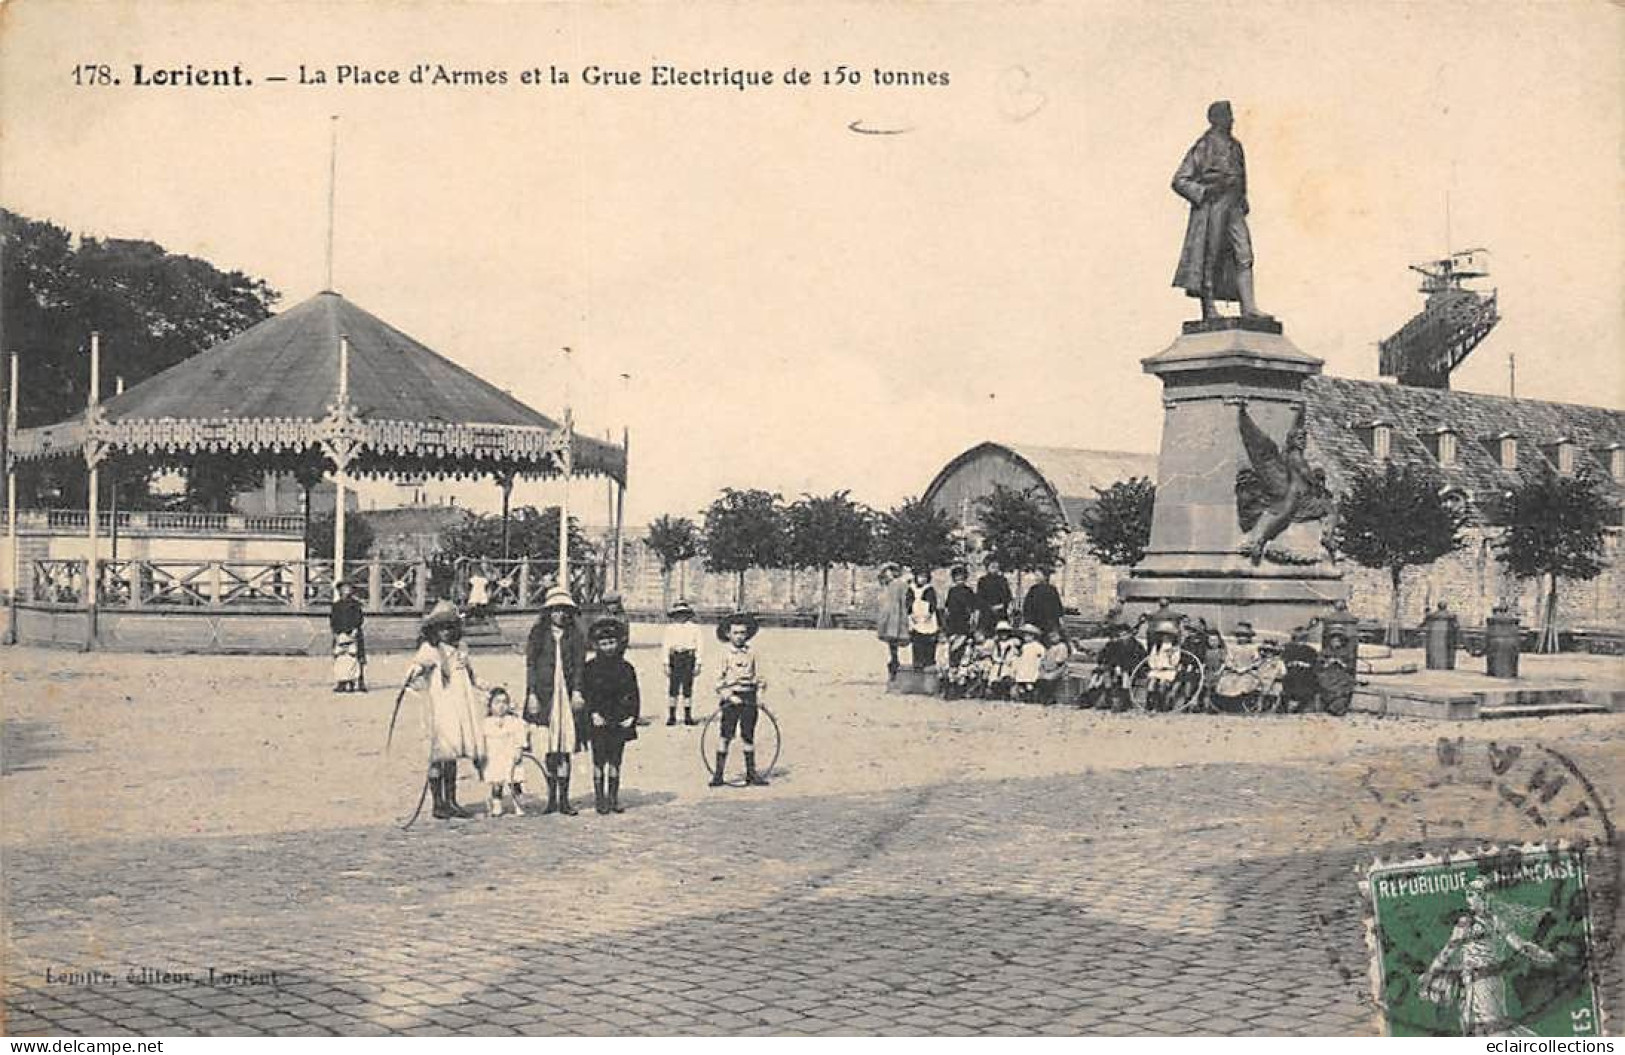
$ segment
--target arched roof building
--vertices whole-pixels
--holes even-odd
[[[996,483],[1021,490],[1035,489],[1051,501],[1054,512],[1063,519],[1068,532],[1080,529],[1079,515],[1096,499],[1096,488],[1105,489],[1113,484],[1136,477],[1156,478],[1157,456],[1151,453],[1088,450],[983,442],[955,457],[938,473],[924,493],[924,500],[947,513],[961,528],[972,529],[977,524],[976,500],[991,493]]]

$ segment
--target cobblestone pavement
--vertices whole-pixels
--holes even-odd
[[[953,705],[853,693],[822,702],[805,672],[799,739],[787,734],[789,767],[770,789],[701,789],[691,730],[650,727],[633,747],[626,814],[424,823],[406,832],[331,792],[343,769],[303,789],[311,821],[184,833],[155,820],[178,804],[148,800],[154,824],[130,824],[134,804],[108,806],[118,831],[73,830],[60,839],[8,818],[4,865],[6,1032],[237,1034],[779,1034],[1368,1033],[1376,1030],[1357,874],[1373,857],[1562,836],[1592,843],[1593,912],[1605,1001],[1616,1019],[1622,1006],[1615,926],[1619,871],[1607,814],[1625,766],[1625,728],[1615,715],[1575,724],[1509,723],[1494,730],[1389,722],[1364,742],[1311,757],[1283,750],[1258,720],[1210,718],[1181,722],[1079,715],[1075,728],[1027,707],[967,716],[938,768],[895,747],[864,756],[863,745],[893,743],[864,721],[924,730]],[[69,750],[91,731],[66,728],[25,706],[17,736],[39,750],[5,778],[6,807],[45,801],[14,790],[70,767],[118,801],[126,781],[105,779],[103,747]],[[1534,760],[1562,755],[1596,790],[1565,792],[1595,806],[1566,824],[1532,814],[1513,784]],[[278,773],[236,761],[204,767],[227,812]],[[1166,744],[1211,740],[1215,731],[1260,741],[1257,761],[1193,762]],[[1031,766],[1014,746],[1037,729],[1070,738],[1070,765],[1044,754]],[[865,780],[823,779],[810,758],[817,751],[868,758]],[[1098,767],[1097,744],[1145,738],[1144,759]],[[109,983],[60,983],[62,972],[107,971]],[[178,661],[181,675],[215,660]]]

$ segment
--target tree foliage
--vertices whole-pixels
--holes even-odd
[[[556,561],[558,554],[559,524],[559,507],[551,506],[540,510],[530,505],[509,511],[509,555],[511,559],[529,558],[533,560]],[[442,536],[441,556],[449,562],[464,558],[479,560],[498,560],[502,557],[503,518],[498,514],[472,516]],[[597,548],[581,531],[578,523],[572,516],[569,526],[569,554],[572,565],[590,564],[598,559]]]
[[[266,319],[280,295],[264,281],[236,271],[223,272],[204,260],[168,252],[150,240],[74,238],[66,229],[0,209],[0,312],[5,317],[7,348],[20,351],[21,390],[27,395],[19,410],[20,427],[51,423],[79,413],[85,405],[89,386],[88,351],[91,331],[101,333],[103,398],[113,395],[116,376],[133,385]]]
[[[978,519],[981,525],[984,552],[1006,569],[1018,572],[1031,572],[1043,567],[1054,567],[1059,561],[1060,553],[1057,540],[1065,525],[1036,487],[1020,490],[997,482],[992,492],[976,501]]]
[[[843,490],[824,496],[805,495],[786,509],[788,536],[788,563],[796,567],[826,569],[837,564],[860,564],[868,561],[873,541],[873,514],[864,506],[851,500],[849,491]]]
[[[1339,552],[1365,567],[1386,570],[1429,564],[1461,547],[1461,530],[1468,518],[1465,509],[1445,496],[1441,479],[1427,470],[1389,462],[1380,471],[1366,470],[1356,475],[1347,494],[1340,500],[1336,543]]]
[[[1604,546],[1605,530],[1617,521],[1617,513],[1605,496],[1599,481],[1589,472],[1561,476],[1547,467],[1541,474],[1525,479],[1519,487],[1505,493],[1497,505],[1497,517],[1506,527],[1495,544],[1498,559],[1516,578],[1550,577],[1545,606],[1541,651],[1554,651],[1558,647],[1557,606],[1558,579],[1565,578],[1583,581],[1596,577],[1606,565]]]
[[[1560,475],[1549,469],[1502,496],[1496,516],[1505,526],[1505,531],[1496,542],[1497,557],[1514,576],[1530,579],[1545,574],[1583,581],[1596,577],[1606,565],[1603,549],[1605,529],[1615,522],[1616,515],[1593,474]]]
[[[1079,518],[1091,554],[1109,566],[1133,566],[1143,559],[1150,537],[1156,489],[1149,477],[1135,477],[1116,482],[1104,489],[1094,487],[1096,499],[1092,507],[1084,511]]]
[[[919,498],[910,497],[880,516],[876,530],[873,558],[883,561],[893,561],[906,568],[939,568],[953,563],[962,556],[954,542],[954,525],[948,514]]]
[[[1389,460],[1380,471],[1368,470],[1359,473],[1339,503],[1335,542],[1337,550],[1362,566],[1389,571],[1392,588],[1388,637],[1390,645],[1400,642],[1400,597],[1403,574],[1407,567],[1431,564],[1459,548],[1468,515],[1464,506],[1447,498],[1441,478],[1424,468],[1403,466]]]
[[[703,541],[707,569],[716,572],[731,572],[737,575],[736,604],[744,607],[744,575],[751,568],[782,567],[787,557],[788,531],[781,495],[766,491],[725,488],[704,513]]]
[[[346,561],[356,561],[365,559],[371,554],[375,537],[375,530],[363,515],[347,511],[345,522],[345,535],[344,554]],[[330,560],[333,554],[336,526],[336,518],[332,513],[310,518],[306,534],[306,550],[309,560]]]
[[[786,516],[789,533],[789,563],[796,567],[814,568],[820,571],[819,626],[829,623],[829,571],[834,564],[859,564],[868,560],[873,546],[874,515],[868,508],[851,500],[849,491],[841,490],[825,496],[804,495],[787,509]]]
[[[659,516],[649,524],[645,542],[658,556],[663,574],[668,574],[680,564],[699,555],[701,539],[699,528],[690,518],[667,515]]]
[[[113,396],[119,376],[129,387],[244,330],[267,317],[279,294],[262,280],[237,272],[223,272],[204,260],[168,252],[148,240],[76,238],[64,228],[0,209],[0,316],[5,322],[6,351],[19,352],[19,427],[33,427],[66,419],[83,412],[89,392],[90,333],[101,333],[101,398]],[[25,501],[83,504],[86,472],[79,463],[21,472]],[[230,495],[222,490],[240,483],[246,489],[258,484],[258,474],[200,467],[198,485],[188,497],[192,507],[218,511],[229,508]],[[125,482],[146,479],[146,472],[129,474]],[[129,496],[129,505],[145,504],[139,497]]]

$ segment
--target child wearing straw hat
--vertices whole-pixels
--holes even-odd
[[[433,796],[433,816],[438,819],[469,818],[472,814],[458,804],[456,797],[458,759],[467,757],[482,769],[486,761],[486,747],[483,734],[486,695],[476,677],[462,633],[461,617],[452,603],[441,600],[422,620],[418,648],[407,676],[407,685],[427,690],[424,722],[430,745],[429,787]]]
[[[717,686],[721,711],[720,745],[716,752],[715,764],[710,787],[724,786],[724,770],[732,739],[737,731],[741,739],[746,769],[746,785],[765,786],[769,782],[757,772],[754,737],[759,714],[758,702],[767,685],[759,670],[756,655],[749,644],[759,630],[756,618],[751,613],[736,613],[717,625],[717,637],[728,644],[721,657]]]
[[[586,646],[576,619],[578,608],[568,589],[555,585],[544,598],[543,612],[531,630],[526,649],[527,672],[525,718],[530,727],[531,753],[542,757],[549,799],[542,814],[577,815],[569,800],[570,758],[584,742],[579,725],[585,706],[583,691]]]
[[[700,628],[694,621],[694,611],[688,601],[679,599],[667,613],[670,620],[665,628],[662,640],[663,667],[668,679],[668,713],[667,726],[677,725],[676,710],[681,696],[684,712],[683,724],[691,726],[697,724],[692,714],[693,680],[701,669],[700,652]]]

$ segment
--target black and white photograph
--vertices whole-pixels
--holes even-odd
[[[1625,7],[1602,0],[1025,1],[14,0],[0,4],[0,381],[6,487],[0,589],[0,1032],[12,1038],[435,1037],[727,1038],[1554,1037],[1600,1052],[1625,1012],[1620,814],[1625,760]]]

